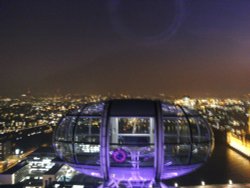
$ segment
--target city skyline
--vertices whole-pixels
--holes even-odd
[[[250,44],[250,27],[249,23],[250,15],[249,11],[250,1],[228,1],[224,0],[216,1],[142,1],[77,1],[73,2],[63,1],[13,1],[1,0],[0,5],[0,58],[1,71],[0,78],[0,96],[15,96],[25,92],[29,89],[33,94],[47,93],[52,94],[58,91],[65,93],[103,94],[112,93],[124,93],[154,95],[160,93],[165,93],[170,95],[213,96],[240,96],[250,93],[250,70],[249,61],[250,57],[248,51]]]
[[[92,185],[99,182],[79,174],[68,166],[54,163],[54,155],[51,143],[53,131],[60,129],[60,122],[68,115],[78,114],[79,110],[83,113],[88,113],[97,112],[101,109],[99,105],[104,103],[92,103],[107,99],[108,96],[100,96],[70,97],[66,96],[56,97],[22,97],[18,99],[4,98],[0,98],[0,111],[1,115],[0,124],[1,139],[0,146],[0,158],[2,158],[0,162],[0,183],[5,184],[12,184],[13,188],[18,183],[30,186],[34,184],[41,186],[45,184],[49,174],[56,178],[55,186],[66,181],[63,175],[67,174],[66,182],[71,185],[75,183],[83,185]],[[241,99],[229,98],[225,99],[215,98],[185,98],[169,100],[166,98],[162,97],[162,101],[170,101],[164,104],[181,106],[185,109],[195,109],[207,122],[214,131],[216,144],[215,145],[214,153],[205,165],[200,169],[189,175],[167,181],[167,185],[192,186],[202,184],[210,185],[227,184],[238,186],[249,185],[249,143],[249,137],[246,133],[250,131],[250,118],[248,115],[250,112],[250,99]],[[18,174],[17,178],[9,179],[5,177],[13,176],[13,171]],[[126,123],[134,123],[137,118],[133,118]],[[149,121],[142,117],[143,121],[138,121],[143,124]],[[85,103],[94,104],[89,106],[81,107]],[[217,173],[211,173],[216,165]],[[192,118],[198,118],[193,111],[189,111],[195,116]],[[93,121],[94,125],[98,125],[97,121]],[[138,129],[128,129],[127,131],[136,130]],[[227,130],[227,136],[225,136],[225,130]],[[133,113],[131,109],[128,113]],[[93,150],[98,149],[95,146]],[[20,159],[24,161],[19,163]],[[153,100],[148,101],[153,103]],[[98,119],[98,116],[93,116]],[[193,155],[198,152],[193,152]],[[125,129],[118,129],[124,131]],[[55,170],[48,170],[53,168]]]

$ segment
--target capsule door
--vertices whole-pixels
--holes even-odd
[[[154,145],[155,141],[154,130],[155,125],[155,121],[153,117],[110,117],[109,122],[109,156],[110,176],[115,178],[116,177],[119,179],[129,179],[129,178],[137,180],[148,176],[153,176],[154,170],[155,147]],[[141,174],[145,172],[147,174]]]

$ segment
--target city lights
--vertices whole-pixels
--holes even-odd
[[[233,137],[231,133],[228,133],[227,136],[227,140],[228,144],[236,150],[242,153],[248,157],[250,157],[250,141],[246,141],[244,142],[241,140],[234,137]]]
[[[62,116],[63,118],[68,110],[76,109],[81,106],[81,103],[87,103],[91,101],[101,101],[108,97],[98,96],[81,99],[75,98],[68,99],[60,98],[53,98],[33,99],[30,102],[27,98],[25,103],[21,100],[14,100],[10,98],[7,100],[0,100],[0,105],[5,106],[7,101],[10,107],[6,112],[2,110],[3,118],[0,122],[0,126],[5,134],[16,135],[15,142],[24,142],[27,138],[31,139],[40,135],[50,135]],[[232,99],[203,98],[203,99],[185,97],[182,99],[176,99],[171,102],[197,110],[198,114],[207,120],[209,124],[219,131],[226,131],[228,145],[237,150],[245,156],[250,156],[250,149],[248,131],[249,133],[249,122],[250,122],[248,101]],[[132,133],[140,137],[146,141],[144,137],[153,133],[154,129],[149,125],[154,123],[153,118],[139,118],[135,117],[127,118],[122,117],[117,119],[111,117],[111,123],[120,122],[121,126],[117,131],[117,138],[120,143],[126,143],[130,141],[126,137]],[[100,130],[101,120],[96,116],[86,118],[80,117],[80,125],[88,124],[88,130],[92,135],[91,137],[87,135],[75,135],[75,152],[79,152],[82,156],[86,154],[97,154],[101,152],[101,146],[95,143],[99,141],[99,134],[95,134]],[[41,175],[45,173],[56,166],[52,159],[36,155],[28,159],[28,165],[24,167],[23,171],[27,170],[27,173],[19,179],[12,176],[11,183],[21,182],[23,183],[29,181],[29,185],[32,186],[32,181],[46,181],[48,177]],[[35,151],[36,147],[29,150],[22,149],[21,145],[14,147],[11,141],[0,143],[0,155],[2,154],[6,161],[1,161],[0,165],[1,171],[9,169],[17,164],[22,162],[28,156]],[[111,160],[123,161],[129,158],[136,160],[139,154],[145,153],[146,156],[145,161],[150,161],[153,152],[152,148],[144,149],[137,152],[126,147],[121,148],[126,154],[120,151],[116,153],[110,151]],[[56,176],[58,181],[69,181],[78,173],[71,168],[63,166]],[[176,112],[179,117],[185,115],[178,107],[163,105],[163,110],[172,114]],[[183,118],[175,119],[163,119],[164,124],[178,125],[183,126],[186,122]],[[207,146],[201,146],[197,147],[193,144],[192,152],[192,156],[199,155],[201,151],[206,150]],[[104,108],[97,105],[93,108],[89,107],[83,112],[85,114],[99,112]],[[175,165],[175,161],[167,160],[164,163],[164,168],[170,168]],[[90,170],[89,174],[94,177],[101,177],[102,172]],[[189,148],[186,146],[176,146],[174,151],[179,152]],[[129,163],[135,168],[140,167],[140,163],[133,161]],[[168,174],[174,177],[181,175],[176,171],[173,171]],[[191,118],[188,123],[195,124],[201,122]],[[23,108],[24,103],[35,107],[31,109]],[[170,132],[173,127],[167,126],[164,131]],[[179,187],[178,182],[172,182],[173,187]],[[234,183],[230,178],[226,184],[231,185]],[[16,107],[25,109],[23,111],[15,111]],[[36,123],[30,129],[29,126],[32,121]],[[201,181],[201,186],[206,186],[205,181]],[[184,112],[192,115],[195,112],[189,111]],[[80,109],[72,113],[81,113]],[[94,163],[99,165],[100,161],[98,160]],[[54,146],[61,147],[57,142]],[[27,118],[22,121],[19,119],[24,117]],[[154,140],[154,138],[149,136],[149,140]],[[38,118],[42,113],[43,119]],[[87,143],[80,143],[83,139]],[[61,187],[58,183],[54,187]],[[10,148],[6,150],[1,151],[4,148]],[[61,135],[59,139],[64,139]],[[164,150],[168,149],[164,146]],[[11,121],[6,121],[11,118]],[[48,144],[43,145],[48,147]]]

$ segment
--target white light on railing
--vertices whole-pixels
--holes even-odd
[[[201,181],[201,185],[204,186],[205,186],[205,181]]]
[[[84,185],[73,185],[72,188],[84,188]]]
[[[228,184],[232,185],[233,183],[234,182],[230,179],[229,178]]]

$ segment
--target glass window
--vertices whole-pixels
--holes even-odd
[[[87,165],[100,165],[99,157],[100,157],[100,135],[101,118],[90,118],[80,117],[78,120],[77,125],[75,129],[75,142],[78,142],[74,144],[77,163]]]
[[[164,139],[164,143],[186,143],[190,142],[190,130],[189,125],[185,117],[164,117],[163,120]]]
[[[206,144],[193,144],[192,147],[192,156],[191,163],[202,163],[206,161],[210,154],[211,148],[210,144],[208,143]]]
[[[72,144],[70,143],[59,142],[55,142],[55,146],[57,153],[61,159],[65,160],[66,162],[70,162],[74,163],[73,155]]]
[[[131,144],[138,145],[138,144],[142,145],[146,145],[154,143],[154,122],[153,118],[131,118],[133,117],[126,118],[121,117],[123,118],[116,117],[118,118],[110,118],[109,124],[110,134],[110,143],[113,144]]]
[[[80,117],[78,120],[77,125],[75,129],[75,142],[93,143],[98,144],[99,144],[99,139],[100,135],[99,134],[100,132],[101,118],[88,118]]]
[[[84,115],[102,115],[103,109],[104,111],[104,104],[103,102],[101,103],[97,103],[86,106],[82,109],[81,114]]]
[[[155,121],[154,123],[154,118],[131,117],[127,118],[121,117],[113,117],[109,119],[109,133],[110,144],[109,148],[110,152],[110,166],[113,167],[115,166],[124,167],[140,168],[142,166],[154,166],[154,127]]]
[[[199,143],[200,142],[206,142],[211,141],[211,134],[209,126],[203,118],[198,117],[196,118],[189,118],[190,125],[192,133],[193,138],[193,142]]]
[[[100,165],[100,145],[98,144],[91,144],[79,143],[75,143],[75,152],[77,163],[87,165]]]
[[[170,104],[163,103],[161,104],[163,116],[184,116],[184,114],[182,110],[179,106],[175,106]]]
[[[193,116],[198,116],[199,115],[197,111],[186,108],[187,107],[182,107],[182,108],[186,114],[186,115]]]
[[[190,144],[165,144],[164,147],[164,167],[178,165],[184,165],[189,163],[190,151]]]
[[[149,118],[119,118],[119,123],[118,121],[119,127],[119,133],[122,134],[149,134],[150,130],[149,123]]]
[[[75,119],[77,118],[73,117],[66,117],[62,119],[58,127],[57,127],[55,139],[58,141],[72,141],[73,135],[73,128],[75,124]]]
[[[69,111],[68,115],[74,116],[78,116],[80,114],[81,110],[81,108],[77,107],[79,108],[77,108],[73,110]]]

